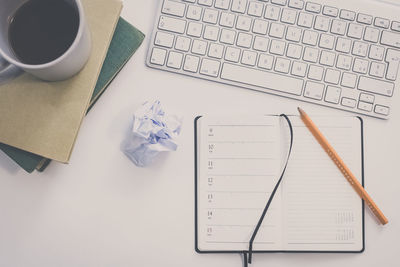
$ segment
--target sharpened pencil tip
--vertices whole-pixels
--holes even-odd
[[[299,107],[297,108],[300,114],[303,114],[305,112]]]

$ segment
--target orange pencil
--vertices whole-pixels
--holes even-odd
[[[387,224],[388,220],[359,182],[350,170],[342,160],[334,149],[329,143],[327,139],[326,139],[306,113],[300,108],[298,109],[300,116],[304,123],[322,147],[334,162],[339,169],[358,194],[366,203],[373,213],[383,225]]]

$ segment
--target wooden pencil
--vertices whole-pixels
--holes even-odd
[[[299,113],[302,120],[307,127],[319,143],[342,173],[347,180],[358,194],[365,202],[372,212],[378,219],[380,223],[384,225],[388,223],[388,220],[372,199],[350,170],[339,156],[335,150],[330,144],[310,118],[301,108],[298,108]]]

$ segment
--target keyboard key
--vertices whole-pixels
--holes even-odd
[[[252,35],[240,32],[238,35],[237,41],[237,45],[240,47],[246,48],[250,48],[251,47],[252,39]]]
[[[309,68],[308,77],[310,79],[318,81],[321,81],[323,77],[324,71],[325,70],[321,67],[315,65],[311,65]]]
[[[340,14],[340,18],[345,20],[354,21],[356,16],[356,13],[348,10],[341,10]]]
[[[207,23],[216,24],[218,19],[219,12],[216,10],[210,9],[206,9],[203,16],[203,21]]]
[[[320,4],[309,2],[307,2],[306,7],[305,9],[310,12],[315,13],[320,13],[321,11],[322,6]]]
[[[290,65],[290,60],[282,58],[277,58],[275,65],[275,71],[282,73],[289,73]]]
[[[352,53],[354,55],[362,57],[366,57],[368,50],[368,44],[361,42],[356,41],[353,46]]]
[[[325,98],[325,101],[330,103],[337,104],[339,103],[341,94],[341,88],[332,86],[327,86]]]
[[[299,9],[301,9],[299,10],[303,9],[304,5],[304,1],[302,0],[289,0],[289,2],[288,6],[292,8]]]
[[[327,16],[336,17],[338,16],[339,10],[336,8],[328,6],[324,6],[323,11],[322,13]]]
[[[250,17],[242,16],[238,16],[237,22],[236,25],[236,29],[245,31],[249,31],[252,23],[252,19]]]
[[[164,65],[166,57],[167,51],[163,49],[157,48],[153,48],[152,53],[150,60],[151,63],[156,65],[160,65],[160,66]]]
[[[264,37],[256,36],[254,41],[253,48],[258,51],[266,52],[268,49],[269,39]]]
[[[198,0],[198,4],[201,5],[208,6],[212,6],[213,2],[213,0]]]
[[[332,69],[327,69],[326,71],[325,78],[325,82],[333,84],[338,84],[340,79],[340,71],[339,71]]]
[[[268,19],[276,21],[278,20],[280,16],[280,12],[281,8],[276,6],[268,5],[267,4],[266,10],[264,16],[267,20]]]
[[[395,31],[400,32],[400,22],[397,21],[393,21],[391,27],[391,29]]]
[[[374,103],[374,99],[375,99],[374,95],[361,93],[359,97],[359,100],[367,103]]]
[[[161,16],[159,21],[158,28],[162,30],[178,33],[183,34],[185,31],[186,25],[186,21],[179,19],[163,16]]]
[[[200,74],[213,77],[218,77],[219,73],[220,64],[222,64],[218,61],[207,59],[203,59],[201,65],[200,70]]]
[[[317,44],[318,40],[318,38],[319,34],[316,32],[308,30],[304,31],[302,42],[305,44],[306,44],[314,46]]]
[[[262,3],[256,2],[250,2],[248,10],[248,14],[252,16],[259,17],[261,17],[263,13],[264,5]]]
[[[344,72],[342,76],[341,86],[342,85],[344,87],[351,88],[355,88],[357,80],[357,75],[350,73]]]
[[[296,95],[301,95],[302,90],[303,86],[303,80],[283,75],[263,71],[232,64],[224,63],[221,74],[221,79],[237,82],[244,84],[256,86],[260,88],[260,90],[265,89],[273,90]]]
[[[180,69],[182,64],[183,55],[184,54],[172,51],[169,54],[167,62],[167,66],[171,68],[178,69]]]
[[[393,95],[394,85],[394,83],[384,81],[363,76],[362,75],[359,79],[358,88],[360,90],[382,95],[390,97]]]
[[[357,58],[354,61],[353,70],[354,72],[362,74],[366,74],[368,72],[368,68],[369,62],[366,60],[364,60]]]
[[[211,43],[209,49],[208,56],[214,58],[221,59],[223,55],[224,47],[224,46],[219,44],[213,43]]]
[[[333,67],[335,62],[336,54],[331,52],[326,51],[322,51],[321,53],[320,62],[321,65]]]
[[[276,23],[271,23],[271,27],[270,29],[269,36],[277,38],[283,38],[285,30],[286,27],[284,25]]]
[[[270,55],[265,54],[261,54],[259,58],[258,65],[258,67],[264,69],[271,70],[274,62],[274,57]]]
[[[184,3],[174,2],[176,1],[165,0],[163,4],[162,11],[161,11],[162,13],[176,16],[183,17],[184,15],[185,9],[186,7]]]
[[[232,5],[231,10],[234,12],[241,13],[245,13],[247,5],[248,0],[232,0]]]
[[[286,40],[297,42],[299,42],[301,38],[302,34],[302,30],[300,28],[296,27],[289,26],[286,33]]]
[[[199,61],[200,63],[200,58],[195,56],[190,55],[186,55],[184,64],[183,69],[184,70],[190,72],[196,73],[198,71]]]
[[[192,49],[192,53],[201,55],[205,55],[206,53],[207,46],[207,42],[199,40],[194,40],[193,43]]]
[[[349,26],[347,34],[347,36],[353,38],[357,39],[361,39],[363,31],[363,27],[360,25],[354,23],[350,23]]]
[[[321,34],[320,38],[319,47],[327,49],[333,49],[335,42],[335,37],[331,35],[325,34]]]
[[[376,17],[374,21],[374,25],[377,27],[388,29],[390,24],[390,21],[386,19],[382,18]]]
[[[322,98],[324,90],[324,84],[307,81],[305,88],[304,95],[305,97],[310,98],[317,100],[322,100]]]
[[[357,103],[355,99],[343,97],[342,100],[341,104],[346,107],[354,108],[356,107],[356,103]]]
[[[219,9],[227,10],[228,9],[230,4],[230,0],[215,0],[215,7]]]
[[[245,65],[254,66],[255,66],[257,58],[257,53],[252,51],[244,50],[243,53],[241,63]]]
[[[199,20],[201,19],[202,11],[202,7],[191,5],[189,5],[188,8],[186,16],[189,19],[195,20]]]
[[[286,52],[287,57],[295,59],[299,59],[301,58],[302,50],[302,46],[290,43],[288,46],[287,53]]]
[[[314,29],[321,31],[327,32],[329,29],[330,23],[330,19],[326,17],[322,16],[316,16],[314,27]]]
[[[300,12],[297,24],[302,27],[309,28],[311,28],[313,23],[314,17],[313,15],[308,13],[302,12]]]
[[[339,37],[336,44],[336,51],[344,53],[349,53],[351,49],[351,45],[352,43],[350,39],[344,38]]]
[[[373,104],[372,106],[372,104],[360,101],[359,101],[358,105],[358,109],[366,111],[370,111],[368,112],[372,111]]]
[[[369,74],[374,77],[381,78],[383,78],[385,73],[385,64],[374,62],[372,62],[371,65]]]
[[[234,14],[223,12],[221,15],[220,20],[220,24],[221,26],[228,27],[232,28],[234,26],[235,16]]]
[[[285,51],[286,45],[286,43],[282,41],[276,40],[272,40],[271,42],[270,49],[270,53],[272,54],[279,55],[283,56]]]
[[[390,110],[389,107],[380,105],[376,105],[374,111],[375,113],[383,115],[389,115]]]
[[[218,27],[206,25],[203,36],[204,39],[213,41],[217,41],[218,39],[219,32],[219,28]]]
[[[393,81],[394,81],[397,79],[397,75],[399,67],[400,59],[400,51],[398,50],[388,49],[386,55],[385,61],[388,63],[388,67],[386,75],[386,79]]]
[[[296,19],[297,15],[297,11],[292,9],[283,9],[281,17],[281,22],[289,24],[295,24]]]
[[[307,64],[302,62],[294,61],[293,64],[291,74],[300,77],[305,77],[307,69]]]
[[[181,51],[185,51],[185,52],[189,51],[191,43],[191,39],[186,37],[178,36],[176,41],[175,48],[176,49]]]
[[[319,50],[314,48],[308,47],[306,47],[304,51],[303,59],[306,61],[314,63],[318,62]]]
[[[164,47],[171,48],[173,45],[174,39],[174,35],[172,34],[167,33],[163,32],[157,32],[156,34],[155,41],[155,45]]]
[[[370,47],[369,58],[376,60],[380,60],[379,61],[383,60],[385,51],[384,47],[379,46],[375,45],[371,45]]]
[[[187,35],[194,37],[200,37],[202,34],[203,25],[201,23],[193,22],[189,22],[187,31]]]
[[[373,18],[372,16],[360,13],[361,14],[358,14],[357,18],[357,22],[364,24],[371,25],[372,23]]]
[[[337,68],[345,70],[350,70],[351,68],[352,61],[352,57],[351,56],[339,55],[338,58],[336,66]]]
[[[370,27],[366,27],[364,35],[364,40],[375,43],[377,43],[379,39],[380,33],[380,31],[378,29]]]
[[[381,44],[386,45],[397,48],[400,48],[400,33],[395,33],[387,31],[383,31],[382,33],[381,40]]]
[[[336,19],[332,21],[331,32],[332,33],[340,35],[345,35],[347,27],[347,23],[341,20],[338,20]]]
[[[271,0],[271,3],[284,6],[287,4],[287,0]]]
[[[241,50],[237,48],[231,47],[227,47],[225,55],[225,60],[233,62],[239,62],[239,61]]]
[[[236,34],[236,32],[232,30],[224,29],[222,29],[220,38],[220,42],[222,43],[229,44],[233,45],[235,40]]]
[[[268,24],[268,22],[264,20],[259,19],[255,19],[257,20],[254,20],[253,28],[253,32],[256,33],[264,35],[267,34]]]

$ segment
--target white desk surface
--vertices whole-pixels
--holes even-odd
[[[0,266],[169,266],[200,266],[205,267],[242,266],[240,255],[198,255],[194,249],[194,151],[193,120],[196,115],[222,113],[295,113],[299,104],[310,114],[350,115],[344,112],[292,100],[151,69],[144,64],[149,38],[142,46],[85,118],[69,165],[52,163],[44,173],[27,174],[3,154],[0,154]],[[400,148],[400,104],[392,108],[392,120],[385,121],[365,117],[365,174],[366,188],[391,221],[387,226],[380,227],[367,209],[365,218],[366,238],[366,248],[363,254],[266,254],[255,255],[253,266],[316,266],[320,267],[371,266],[400,266],[400,214],[398,206],[400,193],[399,164],[398,152]],[[145,100],[161,99],[167,111],[185,116],[179,151],[161,156],[151,167],[137,168],[120,150],[120,145],[130,124],[132,114]],[[158,0],[126,0],[122,14],[124,18],[150,36]]]

